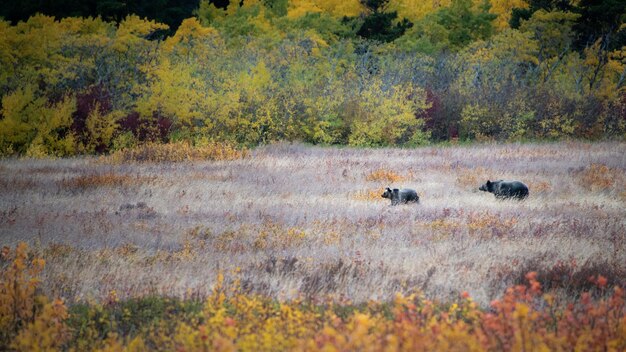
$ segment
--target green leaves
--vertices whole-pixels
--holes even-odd
[[[488,1],[484,1],[478,8],[474,8],[471,0],[453,0],[450,7],[439,10],[435,15],[436,21],[448,31],[448,39],[451,50],[457,50],[462,48],[474,41],[482,39],[483,40],[488,38],[493,34],[494,30],[492,23],[496,18],[496,15],[489,13],[490,5]]]

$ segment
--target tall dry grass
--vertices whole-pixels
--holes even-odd
[[[503,144],[407,149],[371,149],[325,148],[283,144],[259,148],[235,160],[148,163],[118,160],[112,164],[89,158],[65,160],[0,160],[0,245],[14,246],[20,241],[27,241],[46,259],[42,288],[47,294],[75,301],[106,298],[112,290],[122,298],[152,294],[191,297],[209,295],[218,272],[237,272],[243,291],[283,299],[299,297],[359,301],[391,299],[397,293],[423,292],[427,298],[447,301],[466,291],[483,307],[512,285],[523,283],[525,273],[536,270],[539,280],[563,299],[576,296],[590,284],[588,276],[602,274],[610,285],[626,283],[626,143],[608,142],[604,143]],[[518,179],[530,185],[530,197],[525,202],[501,201],[477,189],[487,179]],[[386,186],[416,188],[422,204],[391,207],[388,200],[377,197]]]

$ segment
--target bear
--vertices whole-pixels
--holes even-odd
[[[383,198],[387,198],[391,200],[391,205],[393,206],[397,205],[401,203],[406,204],[410,202],[419,203],[419,197],[415,190],[406,188],[402,189],[398,189],[396,188],[392,189],[387,187],[382,195]]]
[[[523,183],[519,181],[506,181],[502,180],[494,181],[487,180],[486,183],[479,187],[479,190],[492,193],[494,194],[496,198],[501,199],[516,198],[514,199],[522,200],[528,197],[529,193],[528,187]]]

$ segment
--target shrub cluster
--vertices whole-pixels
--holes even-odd
[[[559,302],[552,294],[543,291],[536,273],[526,274],[526,283],[507,289],[501,299],[493,301],[488,309],[479,308],[465,292],[456,303],[445,305],[430,301],[417,294],[406,296],[399,295],[391,302],[371,302],[355,306],[348,302],[332,303],[301,301],[279,302],[268,298],[244,294],[237,279],[229,288],[224,283],[224,276],[220,273],[211,294],[203,300],[180,300],[156,296],[120,301],[114,291],[104,302],[72,305],[68,308],[60,298],[51,302],[36,293],[38,283],[37,276],[45,264],[20,243],[15,250],[5,247],[2,253],[2,268],[0,284],[0,346],[20,351],[33,350],[77,350],[122,351],[174,350],[261,351],[291,350],[306,351],[329,350],[362,350],[375,351],[420,350],[427,351],[476,350],[622,350],[626,349],[626,307],[623,287],[607,287],[607,279],[601,276],[591,277],[594,288],[573,302]]]
[[[597,6],[583,2],[553,2],[493,1],[493,8],[481,1],[459,0],[407,4],[404,0],[313,4],[298,0],[274,2],[246,0],[221,9],[206,1],[167,38],[159,36],[168,26],[132,15],[113,23],[97,18],[55,18],[37,14],[18,24],[0,21],[0,155],[57,156],[106,153],[147,143],[208,140],[250,146],[281,140],[360,146],[412,146],[442,140],[506,140],[623,137],[626,130],[626,93],[623,8],[608,0]],[[508,17],[524,12],[512,28],[506,24]]]

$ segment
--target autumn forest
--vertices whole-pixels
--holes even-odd
[[[0,96],[0,150],[3,155],[58,156],[107,153],[149,142],[188,142],[196,146],[215,141],[248,147],[283,140],[328,145],[377,146],[410,146],[448,140],[509,141],[574,138],[595,139],[622,137],[626,129],[626,30],[623,23],[625,10],[622,1],[445,1],[371,0],[367,1],[249,0],[226,5],[201,1],[196,7],[171,1],[172,11],[148,11],[148,5],[130,1],[127,9],[146,15],[124,14],[115,1],[98,2],[101,17],[59,17],[65,15],[100,15],[72,4],[29,17],[9,7],[3,9],[15,20],[0,22]]]

